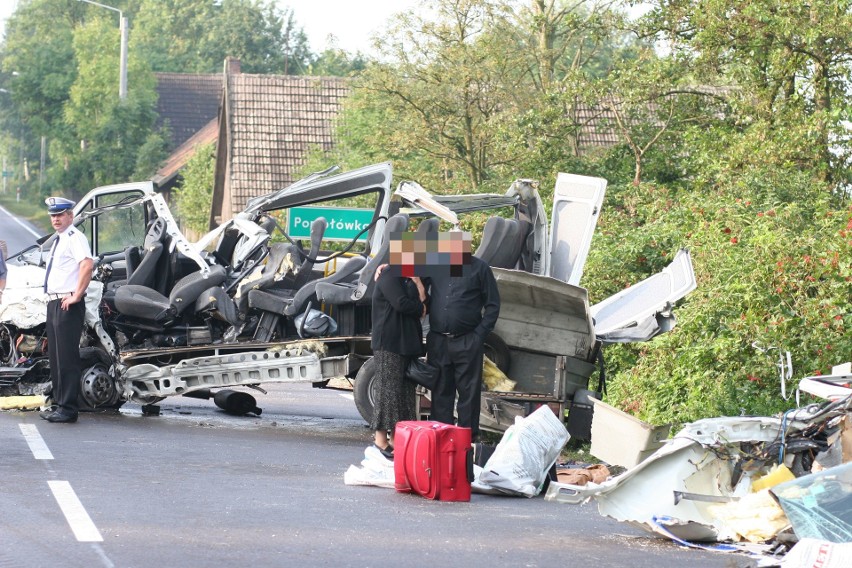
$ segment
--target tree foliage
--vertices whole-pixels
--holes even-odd
[[[515,67],[506,38],[488,30],[489,22],[498,16],[502,7],[498,2],[452,0],[432,3],[436,16],[430,19],[417,14],[401,14],[389,37],[381,45],[381,57],[393,60],[393,65],[372,65],[366,69],[358,86],[364,104],[382,109],[396,120],[381,126],[382,147],[422,157],[440,165],[438,170],[419,172],[428,178],[447,181],[460,172],[471,187],[480,187],[488,177],[498,158],[493,150],[494,135],[509,76]]]
[[[280,10],[272,0],[143,0],[139,2],[116,0],[106,3],[121,11],[130,21],[127,100],[118,102],[120,38],[117,12],[73,0],[22,0],[6,26],[6,34],[0,50],[0,125],[4,129],[3,144],[6,155],[15,156],[15,182],[26,187],[25,192],[80,194],[93,185],[125,181],[134,176],[151,177],[169,151],[167,132],[156,131],[156,85],[152,71],[220,73],[225,56],[239,57],[244,72],[300,74],[314,71],[347,73],[363,63],[336,52],[317,56],[309,51],[304,31],[297,23],[292,10]],[[45,171],[38,171],[43,159]]]
[[[219,2],[208,0],[145,0],[140,3],[134,19],[134,48],[148,54],[154,71],[197,73],[221,73],[223,61],[229,56],[240,59],[243,71],[249,73],[304,74],[312,58],[304,32],[297,24],[292,10],[280,11],[272,0],[226,0]]]
[[[355,92],[344,113],[341,131],[344,149],[350,157],[381,154],[399,163],[406,176],[413,176],[432,187],[459,190],[471,188],[502,189],[517,176],[553,177],[554,164],[576,165],[580,155],[579,134],[590,118],[581,111],[596,103],[590,81],[600,76],[615,53],[628,60],[636,53],[623,46],[624,33],[614,25],[622,20],[610,3],[538,1],[512,2],[497,0],[431,0],[421,12],[400,14],[378,45],[381,55],[357,78]]]
[[[516,177],[540,178],[546,200],[556,171],[604,176],[611,183],[584,279],[596,302],[664,268],[681,246],[690,248],[700,286],[679,306],[676,329],[644,345],[606,347],[612,401],[650,421],[684,421],[722,414],[779,412],[791,403],[781,398],[774,361],[751,346],[753,342],[792,350],[798,377],[820,371],[849,358],[851,277],[849,259],[852,217],[841,181],[845,175],[842,120],[849,109],[845,87],[849,49],[846,3],[817,2],[807,6],[774,2],[664,1],[641,22],[624,21],[613,4],[551,1],[505,2],[442,0],[428,4],[425,20],[403,14],[382,41],[384,57],[369,64],[344,112],[334,158],[350,166],[391,158],[397,171],[436,192],[504,188]],[[615,134],[621,142],[607,148],[591,148],[582,142],[592,122],[598,134]],[[624,39],[627,28],[639,30],[633,42]]]
[[[734,0],[713,0],[699,3],[687,0],[654,1],[655,9],[648,18],[645,30],[665,40],[687,68],[705,80],[713,81],[722,80],[739,88],[730,92],[730,100],[741,128],[757,131],[765,143],[771,143],[779,158],[815,172],[824,181],[835,181],[845,176],[848,134],[844,121],[848,116],[848,91],[852,38],[852,3],[848,0],[816,0],[808,2],[782,2],[767,0],[745,3]],[[749,163],[748,150],[731,156],[741,163]],[[831,147],[840,148],[840,155],[836,157]]]
[[[183,224],[184,228],[197,234],[203,234],[209,229],[210,217],[210,211],[212,204],[212,191],[215,172],[215,146],[211,144],[198,146],[185,167],[181,180],[174,196],[174,202],[176,206],[176,212]]]
[[[703,183],[681,189],[643,183],[638,192],[632,184],[611,186],[585,274],[592,302],[599,301],[665,266],[681,246],[690,249],[699,286],[676,311],[678,323],[674,330],[645,344],[604,348],[610,371],[610,397],[623,407],[652,422],[685,422],[709,416],[776,413],[793,403],[782,399],[775,359],[752,347],[752,343],[792,351],[796,378],[822,372],[847,359],[852,350],[850,298],[852,272],[852,207],[845,206],[806,174],[765,167],[739,171],[711,185]],[[787,384],[788,395],[796,387]]]

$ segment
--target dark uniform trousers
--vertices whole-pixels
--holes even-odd
[[[49,350],[50,373],[53,391],[52,396],[53,400],[60,408],[74,413],[78,412],[78,405],[82,368],[79,349],[84,320],[85,311],[84,300],[71,305],[67,311],[61,308],[62,299],[50,301],[47,306],[47,317],[46,330],[48,345],[52,346]]]
[[[430,331],[427,337],[427,349],[428,361],[441,369],[439,384],[432,393],[431,419],[448,424],[454,424],[454,406],[458,417],[458,426],[471,428],[474,439],[478,436],[481,401],[482,369],[484,348],[479,336],[473,332],[453,337]],[[458,391],[458,404],[454,403]]]

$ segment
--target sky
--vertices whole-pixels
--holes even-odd
[[[370,37],[383,29],[389,19],[393,14],[409,9],[418,3],[413,0],[277,0],[278,6],[292,8],[296,21],[305,31],[314,52],[319,52],[327,46],[327,39],[330,33],[336,37],[338,47],[350,52],[360,51],[367,54],[370,49]]]
[[[370,39],[372,35],[383,30],[392,14],[411,9],[420,3],[416,0],[275,0],[280,8],[292,8],[297,22],[305,31],[310,43],[312,51],[319,52],[328,46],[328,35],[334,35],[338,47],[350,52],[360,51],[366,54],[370,54]],[[4,27],[5,21],[14,11],[18,0],[0,0],[0,35]],[[100,4],[110,5],[109,0],[98,0]],[[131,34],[134,23],[130,22]]]
[[[381,29],[391,15],[397,12],[408,9],[416,4],[415,0],[275,0],[282,9],[288,7],[292,8],[297,22],[306,32],[313,51],[318,52],[326,47],[329,34],[335,35],[338,47],[351,52],[360,51],[368,54],[370,47],[370,36]],[[0,0],[0,31],[4,29],[5,21],[14,11],[18,0]],[[110,5],[109,0],[98,0],[100,4]],[[131,34],[133,25],[130,21]]]

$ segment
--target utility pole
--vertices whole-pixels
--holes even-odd
[[[39,193],[41,194],[43,183],[43,175],[46,165],[46,137],[41,135],[40,154],[39,177]]]
[[[119,9],[90,0],[78,0],[80,1],[117,12],[119,13],[120,35],[121,39],[120,60],[119,97],[122,101],[126,99],[127,93],[127,63],[128,41],[128,26],[127,19]]]
[[[128,47],[128,34],[129,34],[127,18],[119,11],[120,17],[120,32],[121,36],[120,53],[120,68],[119,97],[121,101],[125,100],[127,96],[127,69]]]

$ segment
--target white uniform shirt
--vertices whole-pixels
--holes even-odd
[[[79,274],[79,263],[88,258],[92,258],[88,241],[84,234],[75,227],[71,226],[63,232],[58,234],[58,238],[54,243],[48,262],[49,270],[47,277],[47,293],[72,293],[76,290]]]

